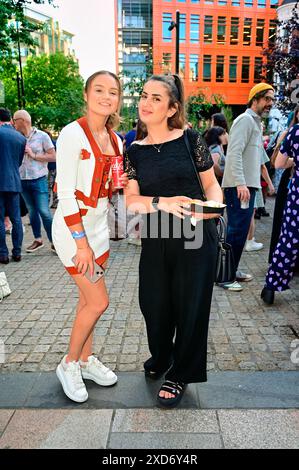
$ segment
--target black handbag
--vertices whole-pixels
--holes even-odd
[[[220,285],[226,283],[235,281],[236,273],[234,258],[232,248],[232,246],[226,242],[226,223],[223,217],[220,217],[218,220],[217,230],[218,234],[218,251],[217,256],[216,271],[215,282]]]
[[[220,217],[216,220],[218,239],[218,247],[216,268],[215,281],[218,284],[220,284],[234,281],[236,272],[233,253],[231,245],[226,242],[226,223],[224,217]],[[196,168],[195,162],[193,157],[187,132],[185,130],[184,135],[184,140],[195,172],[197,177],[202,194],[203,200],[205,201],[207,200],[201,180],[198,172]]]

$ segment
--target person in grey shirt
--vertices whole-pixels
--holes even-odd
[[[261,118],[268,115],[274,102],[274,90],[272,86],[266,83],[259,83],[252,88],[249,94],[247,110],[235,119],[229,134],[229,141],[223,178],[222,182],[227,208],[228,225],[227,232],[227,243],[231,244],[235,261],[236,277],[234,282],[220,284],[223,288],[234,291],[242,291],[242,286],[238,283],[252,281],[252,276],[238,270],[239,263],[246,241],[254,208],[254,203],[256,190],[261,187],[260,183],[261,173],[261,160],[263,153]]]

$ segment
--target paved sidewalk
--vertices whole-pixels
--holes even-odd
[[[211,410],[203,411],[185,410],[169,411],[138,409],[128,409],[126,410],[58,410],[10,410],[0,411],[0,434],[2,429],[4,433],[0,441],[0,449],[162,449],[299,449],[298,410]]]
[[[291,362],[292,342],[299,338],[299,277],[294,278],[291,290],[278,294],[274,305],[270,307],[264,305],[260,297],[267,265],[268,247],[271,230],[272,218],[263,218],[257,225],[256,239],[266,244],[262,251],[244,254],[242,262],[244,269],[254,275],[254,281],[245,284],[243,292],[239,293],[228,292],[218,287],[214,288],[210,326],[208,356],[208,370],[213,371],[238,370],[261,371],[280,370],[298,370],[298,365]],[[0,338],[4,343],[6,356],[4,364],[0,365],[0,370],[7,372],[53,371],[67,349],[77,298],[76,288],[62,266],[57,256],[50,251],[49,244],[45,242],[46,246],[34,254],[24,254],[21,263],[12,263],[0,268],[6,272],[13,293],[0,304]],[[143,362],[148,356],[147,342],[144,323],[138,304],[138,267],[140,248],[123,242],[111,242],[111,254],[107,277],[107,284],[110,296],[110,306],[97,325],[94,350],[108,366],[118,371],[141,371]],[[31,229],[26,225],[25,247],[32,241]],[[266,204],[272,209],[273,200]]]
[[[2,409],[0,413],[0,448],[32,448],[127,449],[195,449],[280,448],[299,449],[299,376],[298,372],[286,372],[224,372],[210,373],[208,383],[188,386],[182,401],[176,410],[163,410],[156,407],[156,397],[161,381],[145,380],[143,373],[124,372],[119,374],[119,381],[116,386],[109,388],[100,387],[86,380],[89,397],[88,401],[80,405],[70,401],[66,398],[54,373],[16,373],[0,375],[0,401]]]
[[[110,297],[110,307],[97,325],[94,350],[106,364],[118,372],[119,382],[114,388],[104,388],[88,382],[89,401],[79,406],[65,397],[54,371],[67,349],[77,298],[76,289],[57,257],[51,252],[48,244],[36,254],[24,254],[22,262],[1,267],[6,273],[13,293],[0,304],[0,358],[3,349],[6,356],[0,368],[0,448],[52,449],[57,448],[102,449],[176,449],[299,448],[299,352],[296,348],[299,344],[299,284],[298,277],[293,280],[292,289],[277,296],[275,304],[269,308],[259,299],[267,264],[268,248],[272,219],[264,219],[257,223],[256,240],[265,243],[265,249],[259,252],[243,254],[242,267],[254,275],[254,281],[245,285],[242,293],[230,293],[215,286],[213,297],[208,350],[208,383],[190,385],[177,410],[158,410],[155,397],[161,382],[146,381],[142,372],[143,361],[149,356],[144,324],[138,305],[138,265],[140,248],[123,242],[112,242],[107,281]],[[26,226],[25,247],[32,241],[30,227]],[[273,200],[267,204],[273,210]]]

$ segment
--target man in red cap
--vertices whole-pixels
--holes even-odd
[[[242,291],[242,286],[238,283],[252,281],[252,276],[238,270],[239,262],[244,248],[254,209],[255,192],[260,186],[261,168],[263,152],[263,145],[261,119],[269,114],[274,101],[274,90],[272,86],[266,83],[259,83],[252,88],[249,94],[247,110],[234,121],[229,134],[229,141],[222,184],[226,201],[228,221],[227,242],[232,245],[236,271],[236,278],[234,282],[222,284],[225,289],[236,291]]]

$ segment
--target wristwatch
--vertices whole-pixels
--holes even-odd
[[[159,203],[160,197],[153,197],[151,204],[152,204],[153,208],[157,211],[159,211],[158,205]]]

